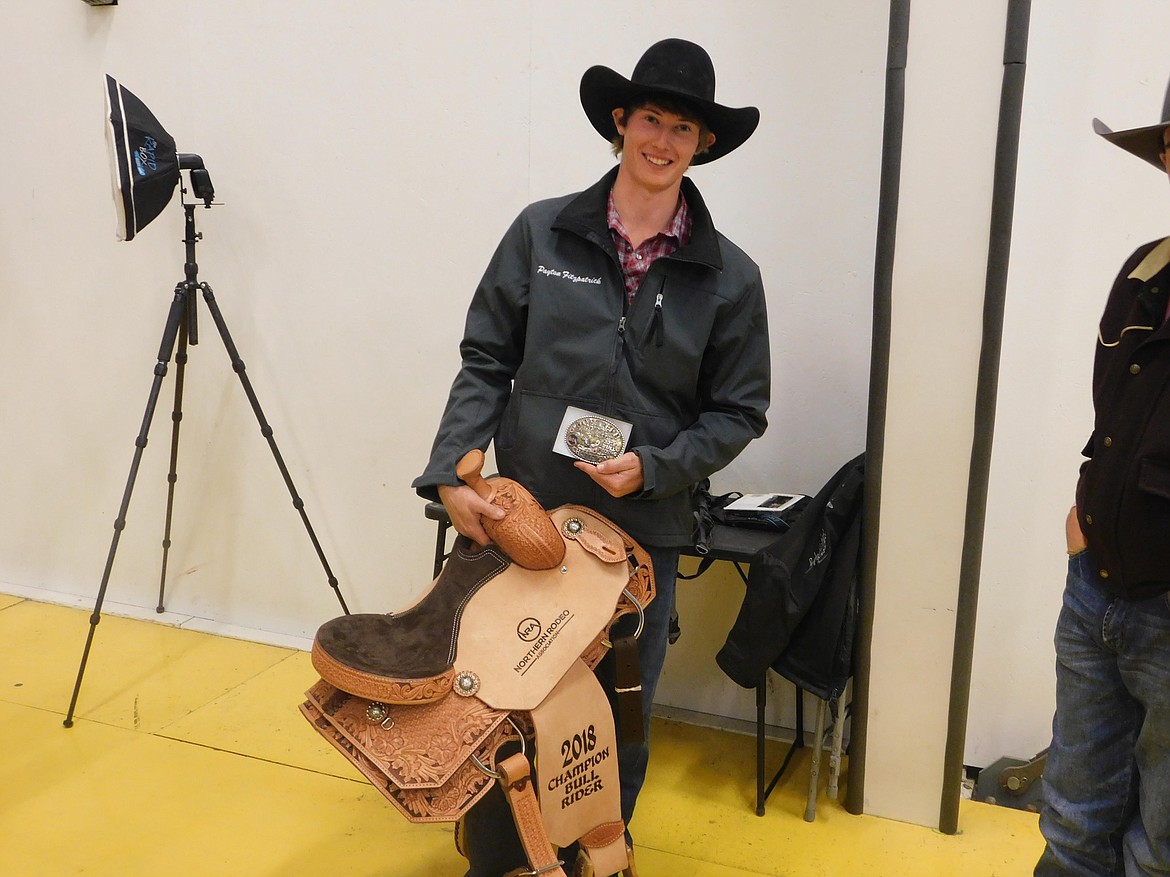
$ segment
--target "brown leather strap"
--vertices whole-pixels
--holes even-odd
[[[504,789],[523,846],[531,866],[531,871],[515,873],[533,875],[548,875],[552,877],[566,877],[560,861],[556,857],[545,829],[531,779],[531,769],[527,757],[521,753],[516,753],[498,764],[497,769],[501,775],[500,782]]]
[[[615,638],[613,645],[616,678],[617,720],[619,737],[622,743],[638,743],[644,740],[644,718],[642,700],[641,678],[636,640],[631,636]]]
[[[625,826],[623,821],[619,820],[601,825],[584,835],[580,840],[582,850],[598,875],[625,874],[630,866],[625,838]]]

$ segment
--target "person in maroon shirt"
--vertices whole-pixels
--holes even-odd
[[[1170,296],[1170,237],[1143,245],[1125,262],[1111,290],[1099,328],[1093,376],[1094,425],[1076,491],[1077,501],[1066,519],[1069,571],[1055,636],[1057,685],[1053,737],[1043,775],[1044,801],[1039,824],[1047,845],[1035,869],[1036,877],[1170,874],[1170,465],[1170,325],[1166,321]],[[1160,169],[1170,173],[1170,90],[1160,124],[1116,132],[1094,119],[1097,133]]]

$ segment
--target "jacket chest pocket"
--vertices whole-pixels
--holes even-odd
[[[659,379],[664,379],[663,370],[669,370],[681,378],[686,375],[696,375],[712,333],[715,318],[714,297],[703,291],[649,283],[637,294],[646,300],[637,302],[637,319],[632,323],[636,333],[631,340],[634,367],[639,372],[646,368],[659,373]]]

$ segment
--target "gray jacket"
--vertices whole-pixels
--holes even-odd
[[[574,502],[606,515],[641,543],[659,546],[688,546],[692,537],[691,486],[728,464],[765,429],[770,387],[770,362],[765,301],[759,269],[747,255],[716,230],[695,185],[684,177],[682,190],[694,222],[690,243],[653,264],[633,304],[627,308],[622,273],[604,216],[617,168],[584,193],[533,203],[521,213],[501,241],[471,302],[461,349],[462,367],[452,388],[426,470],[412,484],[423,497],[436,499],[438,485],[459,483],[454,466],[466,451],[494,442],[498,471],[526,486],[547,509]],[[616,500],[574,467],[572,459],[552,451],[567,405],[632,422],[630,446],[643,460],[644,490]]]

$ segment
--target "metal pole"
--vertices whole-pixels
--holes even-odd
[[[884,123],[874,279],[870,382],[863,509],[864,520],[861,579],[859,583],[860,608],[855,649],[855,670],[847,792],[844,805],[851,814],[863,813],[869,689],[869,671],[873,629],[882,468],[888,388],[894,254],[899,200],[907,48],[909,29],[910,0],[891,0],[889,24]]]
[[[960,570],[947,737],[945,755],[939,829],[943,834],[957,834],[963,770],[986,508],[994,426],[1013,215],[1030,7],[1030,0],[1009,0],[1005,41],[1004,66],[995,161],[991,222],[983,317],[983,335],[976,395],[975,426],[969,473],[965,531]]]

